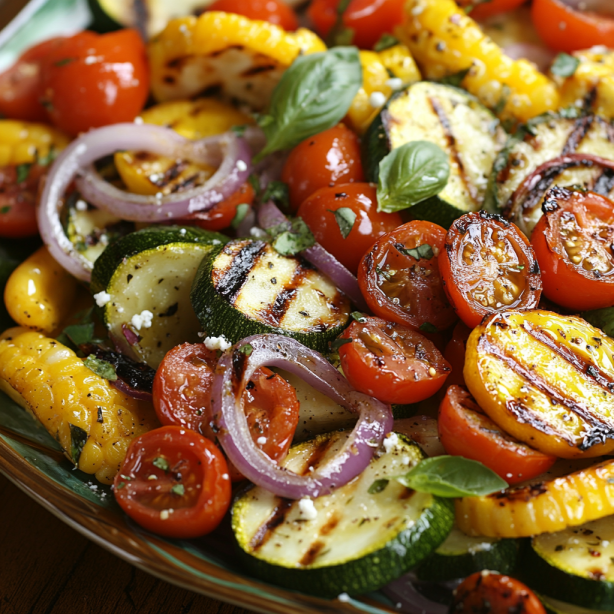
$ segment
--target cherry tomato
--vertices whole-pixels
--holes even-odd
[[[447,385],[465,385],[463,373],[466,349],[466,343],[472,330],[461,321],[459,321],[454,328],[452,337],[445,348],[444,356],[450,364],[452,368],[452,372],[447,381]]]
[[[476,327],[485,315],[510,309],[532,309],[538,306],[542,288],[539,267],[530,243],[515,225],[498,216],[481,212],[465,214],[453,223],[447,234],[445,245],[439,256],[439,265],[447,297],[458,315],[466,325],[472,328]]]
[[[121,468],[114,481],[114,491],[117,502],[131,518],[146,529],[164,536],[176,538],[195,538],[211,532],[219,524],[229,507],[231,496],[231,483],[225,458],[213,442],[193,431],[176,426],[165,426],[144,434],[131,442]]]
[[[250,19],[255,20],[267,21],[283,28],[288,31],[292,31],[298,28],[298,19],[293,9],[282,0],[217,0],[206,10],[213,11],[220,11],[242,15]]]
[[[33,164],[28,167],[27,176],[18,184],[18,169],[14,166],[0,168],[0,237],[11,238],[19,238],[33,236],[38,234],[38,230],[36,214],[36,202],[40,179],[47,169],[41,165]]]
[[[545,43],[554,50],[568,52],[589,48],[598,45],[604,45],[610,48],[614,47],[614,19],[609,18],[595,13],[575,10],[559,0],[533,0],[532,7],[532,19],[538,33]]]
[[[365,322],[354,321],[342,334],[341,339],[350,339],[338,349],[344,374],[353,387],[386,403],[406,404],[419,402],[431,396],[440,389],[450,371],[450,366],[432,342],[410,328],[374,317],[365,317]]]
[[[527,587],[519,581],[511,577],[488,571],[474,573],[465,579],[455,590],[453,603],[449,610],[450,614],[476,614],[480,613],[497,614],[510,614],[514,612],[525,614],[546,614],[544,607],[534,593]]]
[[[348,7],[343,14],[342,23],[345,28],[353,30],[352,44],[364,49],[371,49],[379,40],[384,33],[391,33],[397,25],[401,24],[404,18],[403,8],[404,4],[403,0],[350,0]],[[337,20],[339,0],[314,0],[309,7],[307,13],[313,22],[316,30],[323,37],[327,36]]]
[[[438,425],[441,441],[447,453],[478,461],[490,468],[509,484],[515,484],[537,476],[546,471],[554,464],[556,457],[535,450],[513,438],[498,427],[490,418],[485,415],[466,389],[460,386],[453,385],[448,387],[446,394],[439,408]]]
[[[145,46],[136,30],[127,29],[102,35],[86,32],[61,40],[47,55],[42,66],[41,83],[41,97],[51,119],[54,124],[69,133],[74,134],[105,125],[133,120],[143,108],[149,93],[149,73]]]
[[[457,318],[444,292],[437,257],[444,248],[446,230],[428,221],[412,221],[381,237],[363,258],[358,271],[358,280],[361,291],[370,309],[378,316],[426,332],[434,332],[448,328]]]
[[[251,206],[255,197],[254,189],[247,181],[233,194],[223,201],[206,211],[201,211],[193,213],[178,221],[194,225],[207,230],[218,231],[229,227],[235,218],[237,211],[237,207],[241,204],[247,204]]]
[[[301,142],[291,151],[282,171],[282,179],[289,187],[290,204],[293,211],[296,211],[304,200],[319,189],[343,184],[364,181],[364,177],[360,154],[360,148],[358,137],[342,123]]]
[[[348,183],[320,189],[305,200],[298,210],[298,215],[306,222],[318,242],[338,260],[355,274],[358,269],[361,259],[379,237],[395,229],[402,224],[401,216],[397,213],[377,212],[376,186],[366,183]],[[345,215],[355,214],[354,222],[348,221]],[[346,225],[351,229],[345,238],[343,231]],[[350,210],[340,212],[339,209]]]
[[[614,202],[603,196],[590,192],[585,194],[554,187],[547,195],[542,207],[544,214],[533,231],[532,242],[542,273],[542,281],[546,297],[561,306],[574,310],[590,310],[614,305],[614,257],[612,250],[614,239]]]
[[[457,0],[457,4],[467,10],[472,18],[480,20],[485,19],[492,16],[510,11],[525,3],[528,0]]]

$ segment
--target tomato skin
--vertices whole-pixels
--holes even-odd
[[[535,227],[532,237],[532,244],[542,271],[542,280],[546,297],[561,306],[573,310],[588,310],[614,306],[614,261],[611,250],[614,233],[611,228],[614,223],[614,202],[596,193],[580,193],[555,188],[549,192],[543,206],[544,214]],[[562,233],[567,232],[573,222],[572,244],[580,249],[576,257],[581,258],[578,264],[573,262],[567,250],[569,242]],[[599,264],[610,269],[604,272],[600,269],[587,270],[584,265],[587,250],[591,250],[590,258],[599,254]]]
[[[452,372],[448,378],[447,383],[448,386],[455,385],[465,385],[464,377],[463,373],[465,360],[466,346],[467,341],[472,330],[461,321],[459,321],[454,328],[452,337],[445,348],[444,356],[450,364],[452,368]]]
[[[343,344],[339,349],[339,355],[344,374],[353,387],[386,403],[408,404],[418,402],[432,396],[441,388],[450,372],[450,366],[433,343],[420,334],[410,328],[373,317],[366,317],[365,323],[355,321],[342,333],[340,339],[351,339],[350,343]]]
[[[395,229],[402,224],[401,216],[397,213],[378,212],[375,185],[366,183],[348,183],[320,189],[305,200],[298,210],[298,214],[308,225],[318,242],[348,269],[355,274],[363,256],[379,237]],[[343,237],[333,212],[340,208],[350,208],[357,216],[352,228],[347,237]]]
[[[295,31],[298,27],[298,19],[293,9],[282,0],[217,0],[206,9],[212,11],[220,11],[242,15],[250,19],[265,21],[279,26],[283,28],[287,31]]]
[[[444,283],[445,292],[451,304],[462,321],[471,328],[476,327],[485,315],[509,309],[532,309],[538,307],[542,286],[538,264],[530,243],[515,225],[495,215],[480,212],[463,215],[452,224],[446,236],[445,249],[439,254],[439,266]]]
[[[375,315],[417,330],[426,325],[432,325],[441,331],[446,329],[456,321],[457,317],[446,296],[444,291],[437,257],[444,248],[446,232],[442,227],[427,221],[411,221],[378,239],[369,252],[363,258],[358,269],[358,283],[367,304]],[[399,251],[395,244],[406,249],[412,249],[425,244],[431,245],[434,256],[429,259],[421,258],[417,260],[411,256]],[[386,271],[394,271],[393,275]]]
[[[468,576],[455,590],[453,603],[449,610],[450,614],[470,614],[474,613],[509,614],[516,612],[527,614],[546,614],[544,607],[534,593],[521,582],[511,577],[488,571],[481,571]]]
[[[225,458],[213,442],[192,431],[176,426],[166,426],[148,432],[132,441],[120,470],[114,481],[114,492],[117,502],[131,518],[146,529],[163,536],[177,538],[195,538],[206,534],[215,529],[229,508],[231,497],[231,483]],[[169,469],[165,470],[153,464],[155,460],[161,458],[167,462]],[[178,485],[183,485],[184,494],[174,493],[171,488]],[[154,474],[157,479],[149,479]]]
[[[133,120],[143,108],[149,93],[149,72],[145,46],[136,30],[126,29],[97,36],[91,32],[84,32],[61,41],[47,54],[42,67],[40,93],[51,120],[55,125],[73,135],[101,126]]]
[[[342,123],[301,142],[291,151],[282,171],[282,181],[288,184],[291,210],[295,213],[303,201],[319,189],[343,184],[364,181],[364,176],[360,153],[360,146],[358,137]]]
[[[593,13],[574,10],[558,0],[533,0],[532,7],[532,19],[538,33],[544,42],[555,51],[572,52],[578,50],[587,49],[597,45],[604,45],[610,48],[614,47],[614,19]]]
[[[342,22],[344,27],[354,31],[352,44],[364,49],[371,49],[379,40],[384,33],[391,33],[397,25],[401,24],[404,18],[403,7],[405,3],[401,0],[351,0],[343,15]],[[337,21],[337,9],[340,0],[314,0],[309,7],[307,13],[313,22],[316,30],[321,36],[326,37]]]

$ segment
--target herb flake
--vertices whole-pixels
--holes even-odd
[[[97,358],[93,354],[89,354],[84,361],[84,365],[99,376],[110,381],[116,381],[118,378],[115,369],[111,363]]]
[[[250,209],[250,205],[246,203],[242,203],[237,205],[235,215],[231,223],[231,227],[236,230],[240,224],[245,218]]]
[[[377,494],[381,492],[386,488],[389,483],[388,479],[382,478],[384,479],[379,479],[374,481],[369,488],[367,492],[370,494]]]
[[[330,347],[331,351],[335,352],[337,351],[344,345],[352,342],[354,340],[351,338],[341,338],[333,340],[330,344]]]
[[[166,472],[170,469],[170,466],[168,460],[163,457],[157,457],[153,460],[152,464],[156,467]]]
[[[356,213],[351,208],[345,207],[341,207],[336,210],[326,210],[333,214],[340,231],[343,238],[346,239],[350,233],[356,221]]]
[[[434,257],[434,253],[432,247],[428,244],[422,244],[413,248],[407,248],[400,243],[396,243],[395,247],[399,252],[411,257],[417,260],[424,259],[429,260]]]
[[[69,423],[69,427],[71,439],[71,457],[75,465],[78,465],[83,448],[88,439],[88,433],[77,425]]]
[[[556,56],[550,68],[551,73],[556,76],[566,78],[574,75],[580,63],[580,59],[563,52]]]
[[[389,33],[384,33],[376,43],[373,49],[376,52],[380,52],[390,48],[399,44],[399,41],[396,37]]]
[[[184,496],[185,494],[185,488],[183,484],[175,484],[170,489],[173,494],[179,496]]]

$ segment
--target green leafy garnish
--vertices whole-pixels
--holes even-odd
[[[248,126],[246,125],[235,125],[230,128],[230,129],[235,135],[239,137],[243,137]]]
[[[327,211],[332,212],[334,216],[342,236],[345,240],[353,228],[356,218],[356,213],[351,208],[345,207],[340,207],[338,210],[332,210],[328,209]]]
[[[430,333],[435,333],[439,332],[439,329],[431,323],[429,322],[424,322],[424,323],[420,325],[419,330],[423,332]]]
[[[18,184],[23,182],[27,180],[30,172],[31,164],[27,163],[23,163],[25,164],[20,164],[16,166],[16,181]]]
[[[560,77],[569,77],[574,75],[580,63],[579,59],[563,52],[555,57],[550,69],[551,73]]]
[[[289,189],[287,184],[281,181],[274,180],[268,183],[260,199],[263,202],[267,202],[271,200],[285,209],[289,209]]]
[[[110,381],[116,381],[118,378],[114,366],[108,362],[97,358],[91,353],[84,361],[84,365],[101,377]]]
[[[315,239],[306,223],[300,218],[296,218],[267,229],[267,232],[273,237],[272,246],[279,254],[286,256],[293,256],[310,247],[315,244]]]
[[[244,355],[249,357],[252,353],[253,352],[253,348],[250,344],[246,344],[242,346],[236,351],[243,353]]]
[[[393,35],[388,33],[384,33],[376,43],[372,49],[377,52],[383,51],[392,47],[399,44],[399,40]]]
[[[167,460],[163,457],[157,457],[153,460],[152,464],[156,467],[166,472],[170,469],[170,466]]]
[[[53,146],[51,146],[47,154],[43,156],[37,156],[37,164],[41,166],[47,166],[53,162],[57,156],[57,152]]]
[[[446,498],[472,496],[482,496],[491,494],[507,488],[508,484],[494,472],[481,463],[458,456],[438,456],[425,459],[420,462],[404,475],[395,478],[401,483],[408,488],[421,492],[425,492]]]
[[[450,169],[447,155],[439,146],[427,141],[412,141],[392,150],[389,154],[382,159],[379,165],[379,175],[377,191],[378,211],[395,212],[408,208],[436,195],[444,189],[448,180]]]
[[[607,307],[605,308],[582,312],[580,316],[594,326],[602,330],[607,335],[610,337],[614,337],[614,307]]]
[[[415,259],[416,260],[425,259],[429,260],[434,257],[434,253],[432,247],[428,244],[422,244],[413,248],[407,248],[400,243],[396,243],[395,247],[398,251]]]
[[[368,320],[366,318],[361,312],[355,311],[350,314],[352,318],[356,321],[360,323],[364,323]]]
[[[326,43],[328,47],[334,47],[344,45],[352,45],[354,34],[354,30],[346,27],[343,23],[343,16],[350,3],[350,0],[340,0],[340,1],[336,9],[336,20],[334,24],[326,38]]]
[[[185,493],[185,488],[183,484],[175,484],[170,489],[172,493],[178,496],[183,496]]]
[[[91,343],[94,339],[94,322],[83,324],[78,324],[67,326],[63,332],[72,342],[77,347],[82,344]]]
[[[59,60],[54,63],[54,67],[55,66],[59,67],[64,66],[76,60],[74,59],[76,58],[64,58],[60,60]]]
[[[247,214],[250,209],[250,205],[246,203],[242,203],[237,205],[235,215],[231,223],[231,227],[236,230]]]
[[[501,91],[501,96],[496,104],[493,108],[493,112],[497,115],[501,114],[505,107],[509,99],[511,93],[511,89],[507,84],[503,84]]]
[[[11,209],[11,207],[10,205],[6,205],[0,208],[0,214],[4,214],[8,213]]]
[[[354,340],[351,338],[340,338],[338,339],[333,340],[335,341],[330,342],[330,347],[331,351],[335,352],[339,350],[339,348],[346,344],[350,343]]]
[[[461,87],[462,82],[471,70],[471,66],[467,68],[446,76],[442,78],[439,82],[442,84],[451,86],[456,87]]]
[[[367,492],[370,494],[377,494],[381,492],[386,488],[389,483],[388,479],[382,478],[384,479],[379,479],[374,481],[369,488]]]
[[[69,427],[71,438],[71,457],[76,466],[77,466],[84,446],[88,438],[88,433],[78,426],[69,423]]]

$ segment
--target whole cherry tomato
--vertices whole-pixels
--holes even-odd
[[[217,0],[206,10],[213,11],[220,11],[242,15],[250,19],[255,20],[267,21],[283,28],[288,31],[292,31],[298,28],[298,19],[293,9],[282,0]]]
[[[176,538],[195,538],[211,532],[219,524],[229,507],[231,496],[231,483],[225,458],[214,443],[193,431],[177,426],[165,426],[138,437],[131,443],[121,468],[114,481],[115,498],[124,511],[139,524],[148,530],[161,535]]]
[[[149,73],[145,46],[136,30],[125,29],[102,35],[86,32],[61,40],[49,51],[42,65],[40,89],[41,98],[53,123],[70,134],[77,134],[96,127],[133,120],[142,109],[149,94]]]
[[[291,151],[282,171],[282,179],[289,187],[290,204],[293,211],[297,210],[303,201],[318,189],[343,184],[364,181],[364,177],[360,154],[360,145],[357,136],[342,123],[301,142]]]
[[[305,200],[299,208],[298,215],[305,221],[320,244],[352,272],[356,273],[362,257],[379,237],[395,229],[402,224],[401,216],[397,213],[377,212],[376,186],[366,183],[348,183],[320,189]]]

